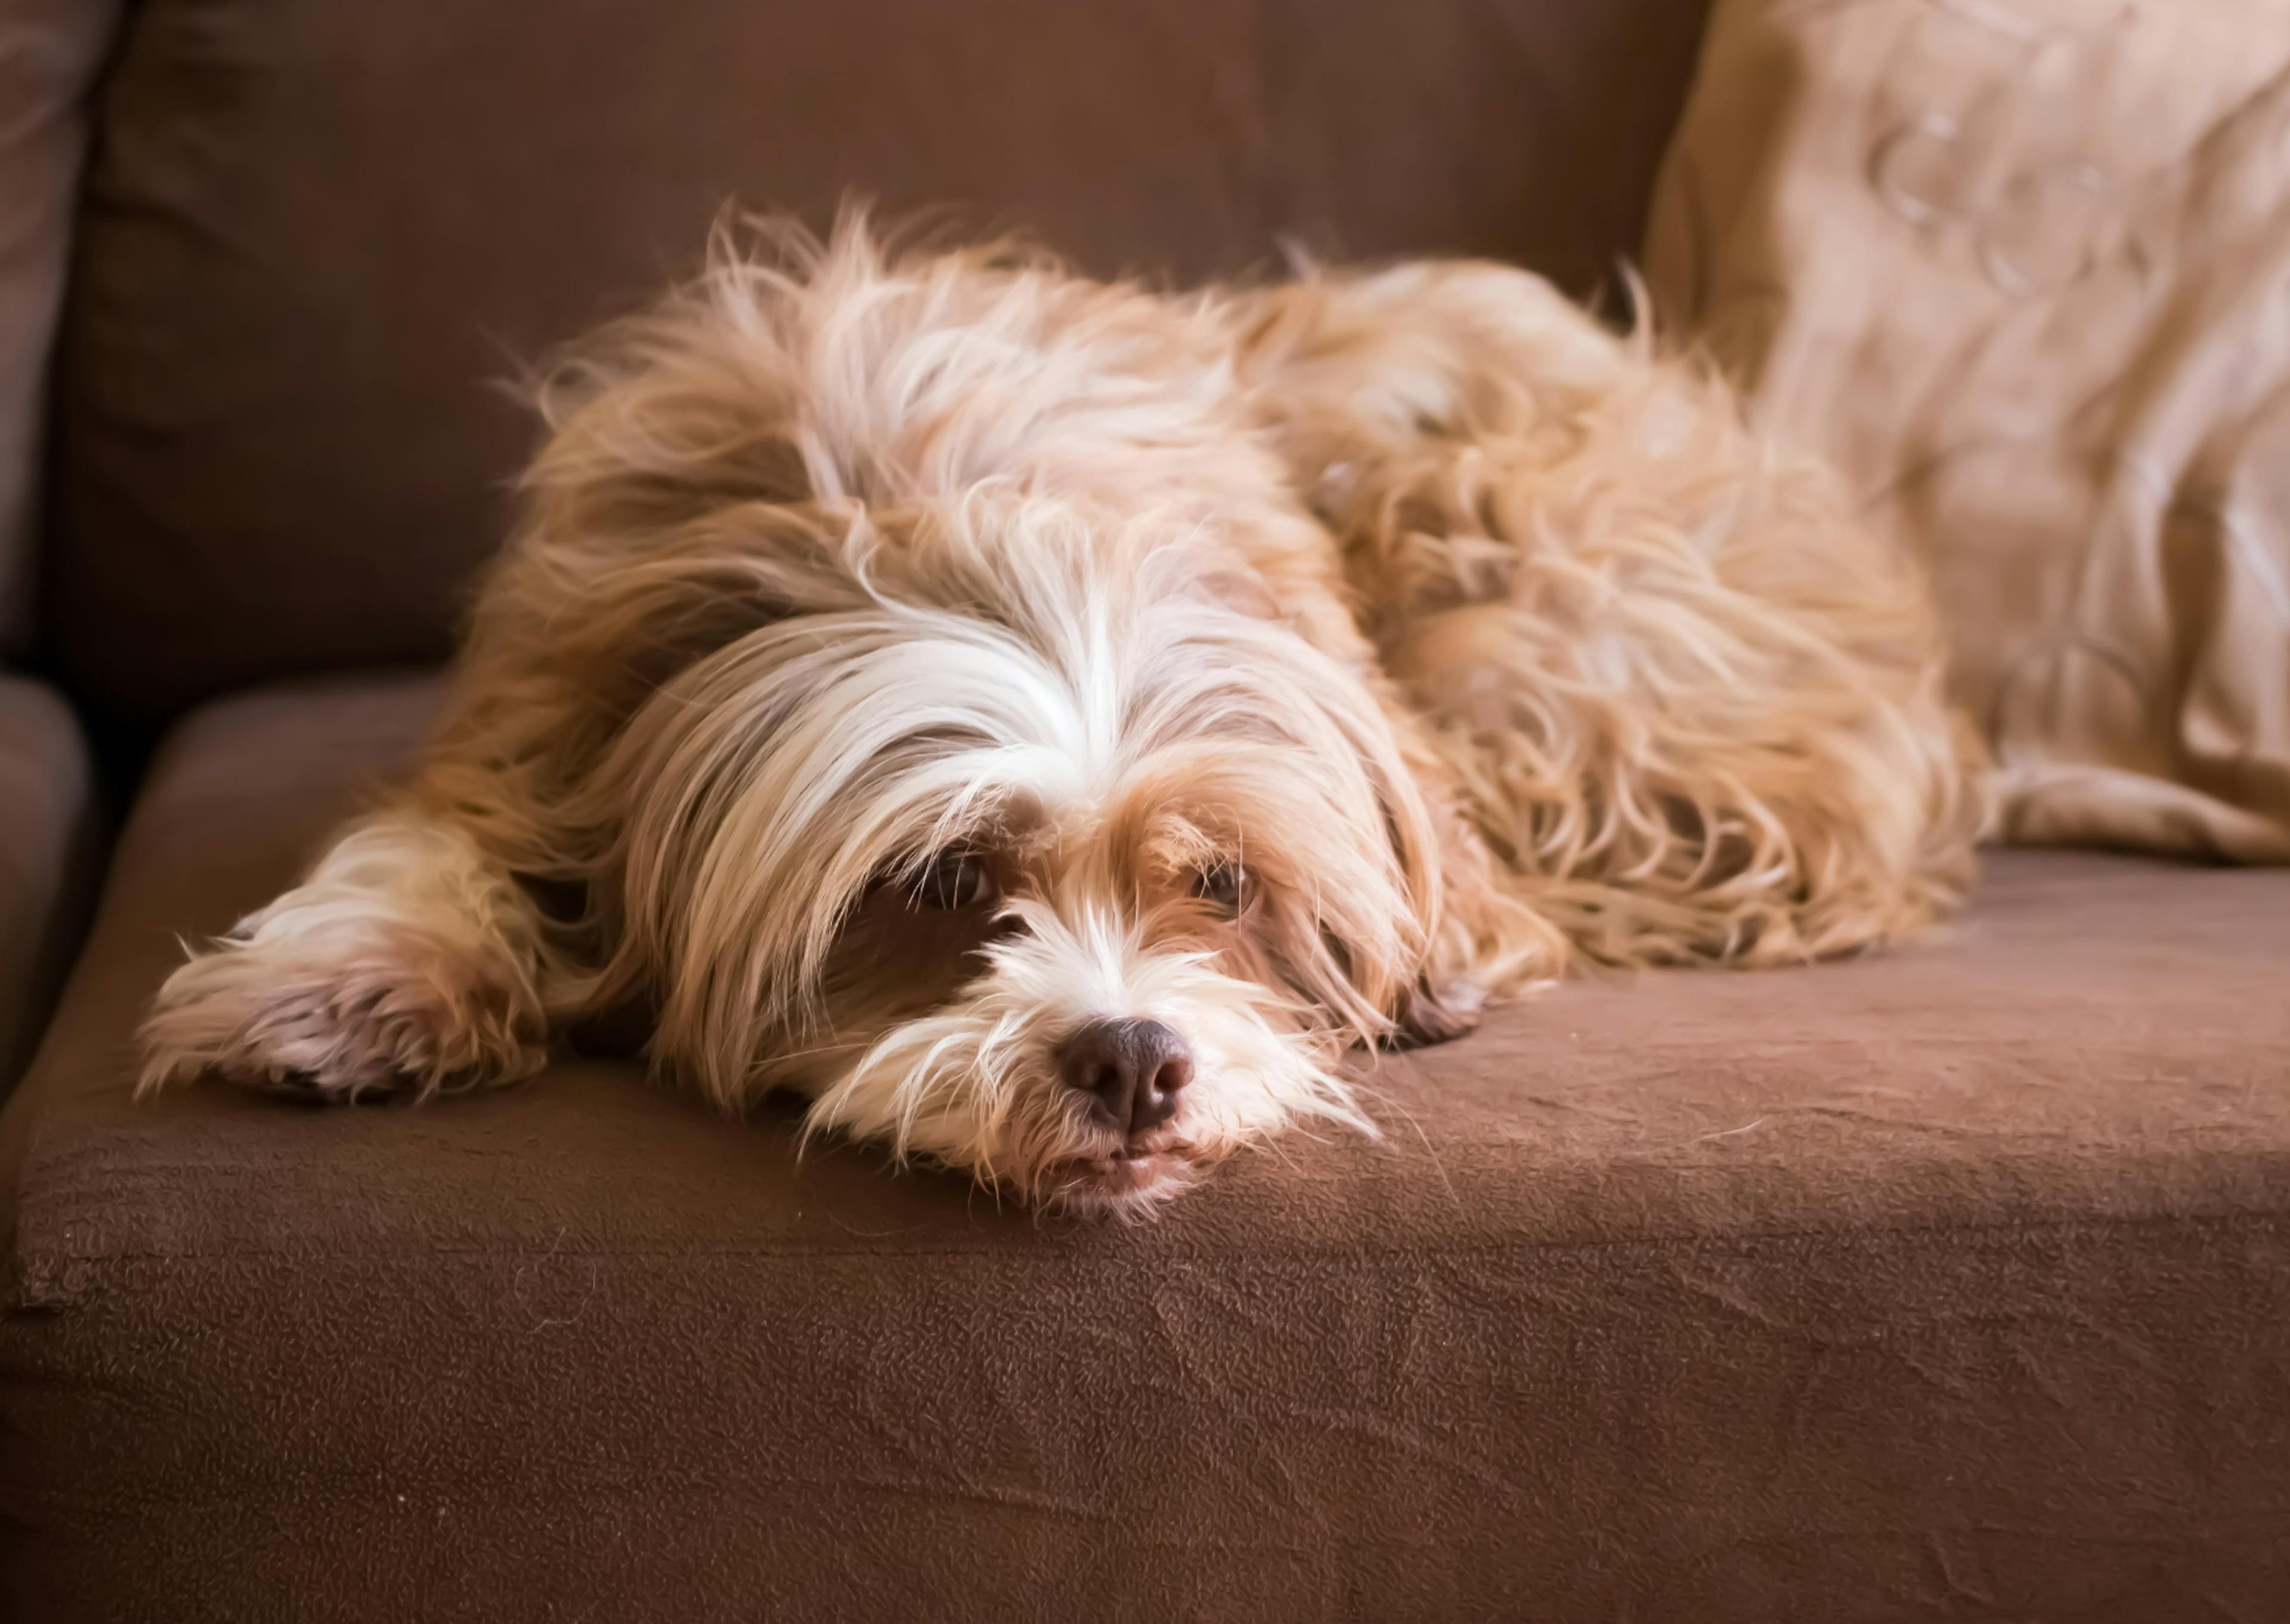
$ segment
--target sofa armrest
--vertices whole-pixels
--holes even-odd
[[[51,1001],[83,929],[103,843],[105,823],[86,735],[73,711],[52,689],[31,678],[0,674],[0,1092],[13,1086],[44,1026]]]

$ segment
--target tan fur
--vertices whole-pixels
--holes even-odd
[[[1085,280],[1037,255],[892,253],[853,220],[823,246],[775,228],[760,253],[720,242],[709,276],[567,363],[542,392],[550,437],[526,479],[526,520],[478,600],[447,713],[418,782],[340,843],[308,881],[176,972],[147,1027],[147,1085],[207,1071],[343,1096],[393,1081],[436,1089],[529,1072],[544,1033],[637,1011],[655,1067],[733,1110],[780,1086],[812,1098],[812,1121],[1079,1210],[1145,1211],[1216,1158],[1305,1116],[1367,1125],[1338,1068],[1346,1047],[1462,1030],[1482,1004],[1564,972],[1576,954],[1618,964],[1788,962],[1897,940],[1962,895],[1979,816],[1974,748],[1942,702],[1940,642],[1915,575],[1858,532],[1827,476],[1751,434],[1718,384],[1603,330],[1524,272],[1431,263],[1178,298]],[[1149,1016],[1180,1032],[1197,1065],[1173,1120],[1126,1142],[1090,1123],[1049,1058],[1083,1020]],[[950,851],[991,869],[990,903],[931,912],[917,877]],[[1219,866],[1247,879],[1238,902],[1204,900]]]

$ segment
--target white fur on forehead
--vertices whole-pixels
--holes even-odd
[[[857,524],[837,563],[868,587],[860,607],[777,620],[695,660],[638,709],[605,775],[625,787],[624,873],[629,937],[669,967],[661,1020],[662,1044],[727,1100],[746,1092],[770,1033],[815,1022],[818,977],[852,905],[885,870],[991,828],[1013,806],[1083,824],[1140,788],[1231,807],[1255,855],[1314,889],[1313,908],[1357,956],[1380,963],[1415,952],[1414,911],[1386,828],[1386,798],[1406,774],[1357,680],[1293,635],[1193,591],[1185,534],[1149,517],[1120,524],[1046,497],[959,504],[900,540]]]

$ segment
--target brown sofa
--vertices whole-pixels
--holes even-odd
[[[38,1025],[41,978],[71,933],[73,857],[99,837],[82,717],[130,809],[60,1008],[0,1120],[0,1612],[32,1620],[762,1619],[2285,1620],[2290,1605],[2290,877],[2093,855],[1999,852],[1970,917],[1913,951],[1784,973],[1575,984],[1500,1016],[1472,1038],[1373,1068],[1383,1139],[1302,1141],[1232,1166],[1152,1228],[1045,1222],[851,1149],[795,1157],[787,1112],[728,1126],[614,1064],[567,1060],[522,1088],[413,1109],[304,1110],[207,1088],[131,1102],[131,1028],[184,934],[216,930],[289,880],[328,823],[408,757],[469,571],[494,541],[529,425],[489,380],[663,283],[728,196],[820,212],[847,188],[1034,228],[1093,266],[1191,274],[1267,261],[1285,236],[1334,252],[1472,252],[1523,260],[1588,292],[1632,249],[1701,23],[1695,0],[813,0],[0,1],[0,486],[13,548],[0,579],[13,652],[61,688],[0,684],[0,1037]]]

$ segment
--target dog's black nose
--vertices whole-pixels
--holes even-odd
[[[1174,1112],[1176,1095],[1192,1079],[1193,1061],[1182,1039],[1168,1026],[1149,1019],[1093,1020],[1077,1029],[1060,1046],[1056,1057],[1064,1083],[1092,1098],[1093,1116],[1102,1125],[1133,1135],[1166,1122]]]

